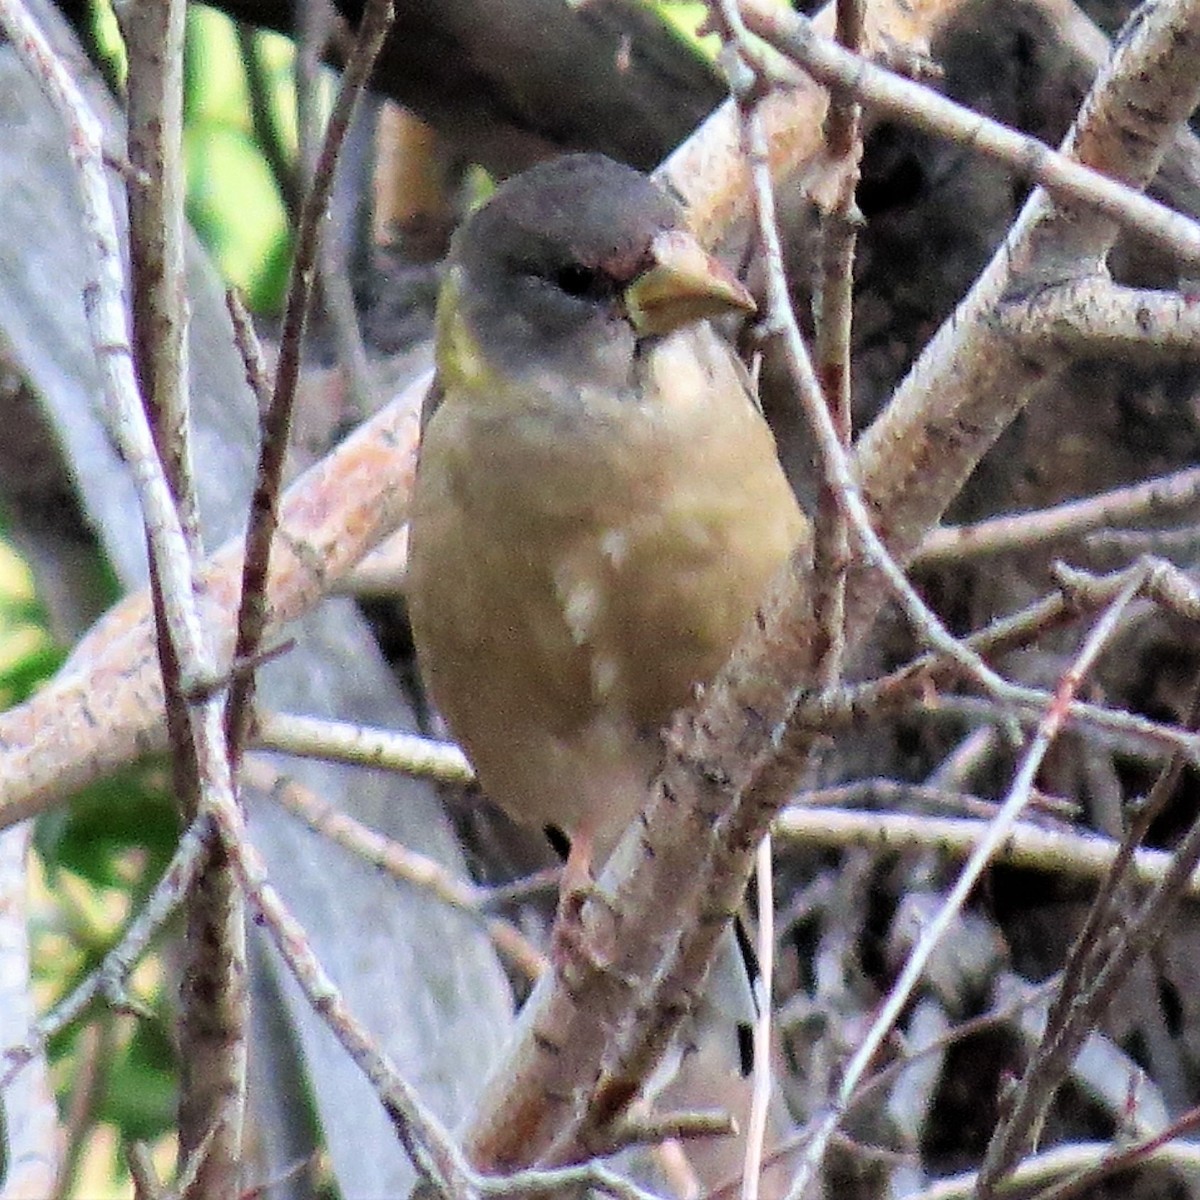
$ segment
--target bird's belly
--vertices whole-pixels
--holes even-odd
[[[436,703],[474,763],[486,792],[519,820],[574,829],[584,814],[604,813],[595,837],[600,847],[610,844],[635,813],[659,762],[658,728],[718,669],[768,579],[726,550],[723,539],[671,524],[660,510],[617,521],[602,512],[580,513],[573,521],[511,506],[504,521],[484,520],[466,503],[438,545],[413,545],[413,562],[424,578],[412,616],[425,674]]]
[[[631,818],[659,761],[659,727],[716,673],[800,532],[801,519],[776,459],[771,435],[746,396],[733,415],[712,409],[683,429],[648,420],[631,435],[628,416],[612,434],[602,421],[587,430],[548,427],[546,420],[508,425],[441,412],[432,432],[455,448],[424,463],[417,482],[410,556],[410,609],[423,672],[439,709],[471,758],[488,795],[520,820],[571,827],[599,806],[616,832]]]

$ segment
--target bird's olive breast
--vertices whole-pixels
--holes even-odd
[[[505,640],[504,655],[523,656],[531,671],[540,659],[573,697],[565,708],[578,720],[602,705],[616,705],[638,724],[656,726],[716,671],[799,532],[799,515],[775,456],[772,437],[745,390],[745,379],[729,353],[707,329],[646,357],[640,400],[612,393],[524,394],[520,404],[469,404],[450,392],[429,428],[418,481],[413,556],[425,593],[437,592],[441,599],[422,601],[444,627],[438,635],[464,657]],[[665,395],[672,383],[686,385],[680,395]],[[481,576],[491,580],[485,594],[477,586]]]

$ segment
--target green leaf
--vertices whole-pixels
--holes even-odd
[[[152,885],[171,858],[179,833],[179,817],[172,802],[160,791],[147,785],[145,769],[133,769],[95,783],[64,804],[38,818],[33,841],[52,881],[55,871],[66,868],[98,887],[130,887],[129,868],[124,860],[130,850],[145,851],[146,861],[139,892]]]

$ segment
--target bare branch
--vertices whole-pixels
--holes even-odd
[[[1003,295],[1037,286],[1064,261],[1072,261],[1079,276],[1088,274],[1108,251],[1116,231],[1112,220],[1058,211],[1046,193],[1037,191],[969,294],[927,346],[885,410],[858,442],[857,467],[870,507],[883,519],[888,546],[904,562],[944,511],[982,455],[1028,400],[1035,384],[1047,377],[1048,365],[1032,360],[994,327],[996,306]],[[1170,4],[1153,11],[1117,49],[1109,66],[1099,76],[1064,147],[1069,154],[1123,182],[1142,187],[1157,168],[1178,127],[1200,100],[1200,46],[1188,33],[1192,20],[1187,5]],[[872,620],[880,602],[870,587],[852,581],[849,605],[852,636]],[[1152,131],[1137,126],[1133,113],[1155,114]],[[1122,123],[1134,123],[1122,137]]]
[[[17,1198],[53,1195],[62,1170],[62,1136],[47,1064],[39,1046],[25,1057],[29,1068],[20,1079],[7,1070],[0,1074],[0,1111],[3,1115],[6,1172],[0,1196]],[[27,855],[31,828],[27,825],[0,834],[0,1007],[5,1023],[2,1063],[11,1051],[10,1039],[25,1039],[34,1024],[33,996],[29,944]]]
[[[268,626],[267,585],[275,536],[279,527],[279,497],[289,440],[302,345],[320,249],[320,228],[328,208],[338,154],[351,117],[392,20],[391,0],[372,0],[367,5],[328,125],[309,189],[301,211],[271,405],[262,416],[262,439],[246,545],[234,659],[244,661],[255,656]],[[235,760],[248,732],[254,694],[253,675],[233,680],[226,719]]]
[[[179,905],[199,870],[204,856],[204,830],[209,822],[201,816],[185,831],[164,874],[118,942],[105,956],[100,965],[66,998],[49,1013],[38,1020],[28,1039],[20,1044],[6,1047],[2,1057],[5,1067],[0,1082],[11,1081],[53,1036],[81,1017],[94,1001],[102,998],[118,1009],[127,1005],[125,983],[152,940]]]
[[[1157,517],[1200,503],[1200,468],[1191,468],[1043,510],[994,517],[971,526],[938,528],[923,541],[914,559],[921,565],[961,561],[979,556],[1026,550],[1041,544],[1066,539],[1114,525]]]
[[[867,62],[817,34],[811,21],[797,13],[755,0],[742,0],[746,25],[824,86],[842,88],[865,106],[876,109],[1001,161],[1020,176],[1044,187],[1060,204],[1085,208],[1140,234],[1170,252],[1192,262],[1200,261],[1200,224],[1121,185],[1149,179],[1173,135],[1176,122],[1185,120],[1197,103],[1186,105],[1195,88],[1187,88],[1187,60],[1194,49],[1187,45],[1185,18],[1171,27],[1184,43],[1139,41],[1139,30],[1118,49],[1118,56],[1129,52],[1132,42],[1140,42],[1133,52],[1147,68],[1147,93],[1137,99],[1152,104],[1171,104],[1161,124],[1156,120],[1134,132],[1132,118],[1126,115],[1131,144],[1122,150],[1110,138],[1117,125],[1101,133],[1093,146],[1099,161],[1084,153],[1056,153],[1044,144],[941,97],[936,92]],[[1156,162],[1147,176],[1135,168],[1128,176],[1121,168],[1148,151]],[[1080,117],[1092,124],[1094,133],[1111,118],[1112,112],[1089,111],[1086,103]],[[1182,95],[1166,96],[1167,77],[1185,88]],[[794,83],[794,76],[776,73],[777,83]],[[1166,22],[1160,22],[1153,36],[1164,36]],[[1103,73],[1095,88],[1110,86]]]
[[[463,785],[473,782],[474,774],[466,757],[457,746],[395,731],[371,729],[354,724],[264,711],[258,715],[252,734],[252,743],[256,748],[274,750],[289,754],[380,768],[432,778],[444,783]]]
[[[487,889],[478,887],[457,877],[441,864],[389,839],[321,800],[308,789],[294,781],[278,775],[264,765],[251,761],[245,767],[247,783],[262,791],[314,830],[404,882],[425,889],[444,903],[480,922],[500,954],[529,979],[537,979],[546,968],[545,958],[512,923],[489,915],[485,910],[493,898]]]
[[[171,673],[182,697],[197,680],[213,676],[213,660],[195,602],[192,551],[185,517],[180,513],[138,394],[125,313],[124,284],[116,222],[105,181],[100,123],[18,0],[0,6],[0,20],[68,127],[90,239],[92,281],[84,299],[94,347],[105,380],[104,411],[111,436],[120,447],[133,476],[147,531],[159,618],[159,643],[171,645],[162,659],[164,672]],[[200,1104],[210,1116],[218,1111],[220,1151],[205,1162],[213,1171],[204,1188],[233,1186],[240,1158],[244,1042],[239,1037],[244,1000],[244,973],[238,973],[222,1004],[221,1037],[229,1033],[231,1046],[215,1099],[207,1096]],[[195,787],[195,802],[200,812],[223,802],[233,805],[233,781],[221,727],[221,703],[211,696],[179,712],[178,744]],[[210,891],[201,910],[206,926],[219,931],[218,944],[240,950],[243,933],[241,911],[232,892],[220,886]],[[167,460],[184,470],[186,456]]]
[[[775,837],[785,844],[793,838],[803,845],[838,847],[864,847],[891,854],[908,849],[930,849],[959,858],[967,856],[978,846],[990,823],[981,818],[912,816],[898,813],[858,812],[818,807],[792,806],[778,816],[774,828]],[[1014,825],[994,855],[994,862],[1062,877],[1099,882],[1109,874],[1120,853],[1120,843],[1096,835],[1043,828],[1022,821]],[[1172,853],[1137,847],[1130,863],[1130,879],[1144,887],[1163,881],[1174,857]],[[1186,896],[1200,900],[1200,873],[1188,880]]]
[[[1036,774],[1053,740],[1064,726],[1071,698],[1114,632],[1118,621],[1140,588],[1143,579],[1134,572],[1092,630],[1067,674],[1061,679],[1052,705],[1046,710],[996,817],[989,823],[986,836],[978,843],[935,917],[923,931],[870,1028],[843,1073],[836,1097],[828,1112],[816,1123],[788,1197],[798,1200],[804,1196],[823,1157],[828,1140],[882,1044],[908,1002],[935,949],[953,919],[957,916],[991,859],[1028,804]]]
[[[81,640],[65,670],[25,704],[0,715],[0,826],[39,812],[69,792],[148,752],[163,749],[161,682],[154,650],[147,593],[141,591],[120,602]],[[272,631],[313,607],[365,552],[404,520],[415,459],[419,407],[429,381],[423,375],[289,488],[281,503],[280,547],[268,583]],[[217,652],[226,662],[233,649],[233,620],[241,572],[242,542],[238,538],[212,555],[201,572],[198,599]],[[198,685],[222,678],[210,667]]]
[[[1029,353],[1038,354],[1048,348],[1065,355],[1100,354],[1158,361],[1165,355],[1193,359],[1200,353],[1200,307],[1196,297],[1187,293],[1123,287],[1105,279],[1079,279],[1057,286],[1048,286],[1027,297],[1007,300],[999,306],[997,319],[1014,340],[1022,342]]]

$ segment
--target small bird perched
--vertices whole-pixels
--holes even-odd
[[[570,836],[569,884],[585,885],[591,863],[601,864],[644,801],[661,759],[660,727],[722,666],[770,581],[800,537],[803,523],[745,369],[706,318],[755,308],[748,291],[687,232],[681,207],[641,173],[598,155],[575,155],[542,164],[502,185],[455,235],[437,313],[436,378],[426,406],[411,520],[407,596],[419,662],[432,697],[474,764],[484,792],[519,821],[559,827]]]

